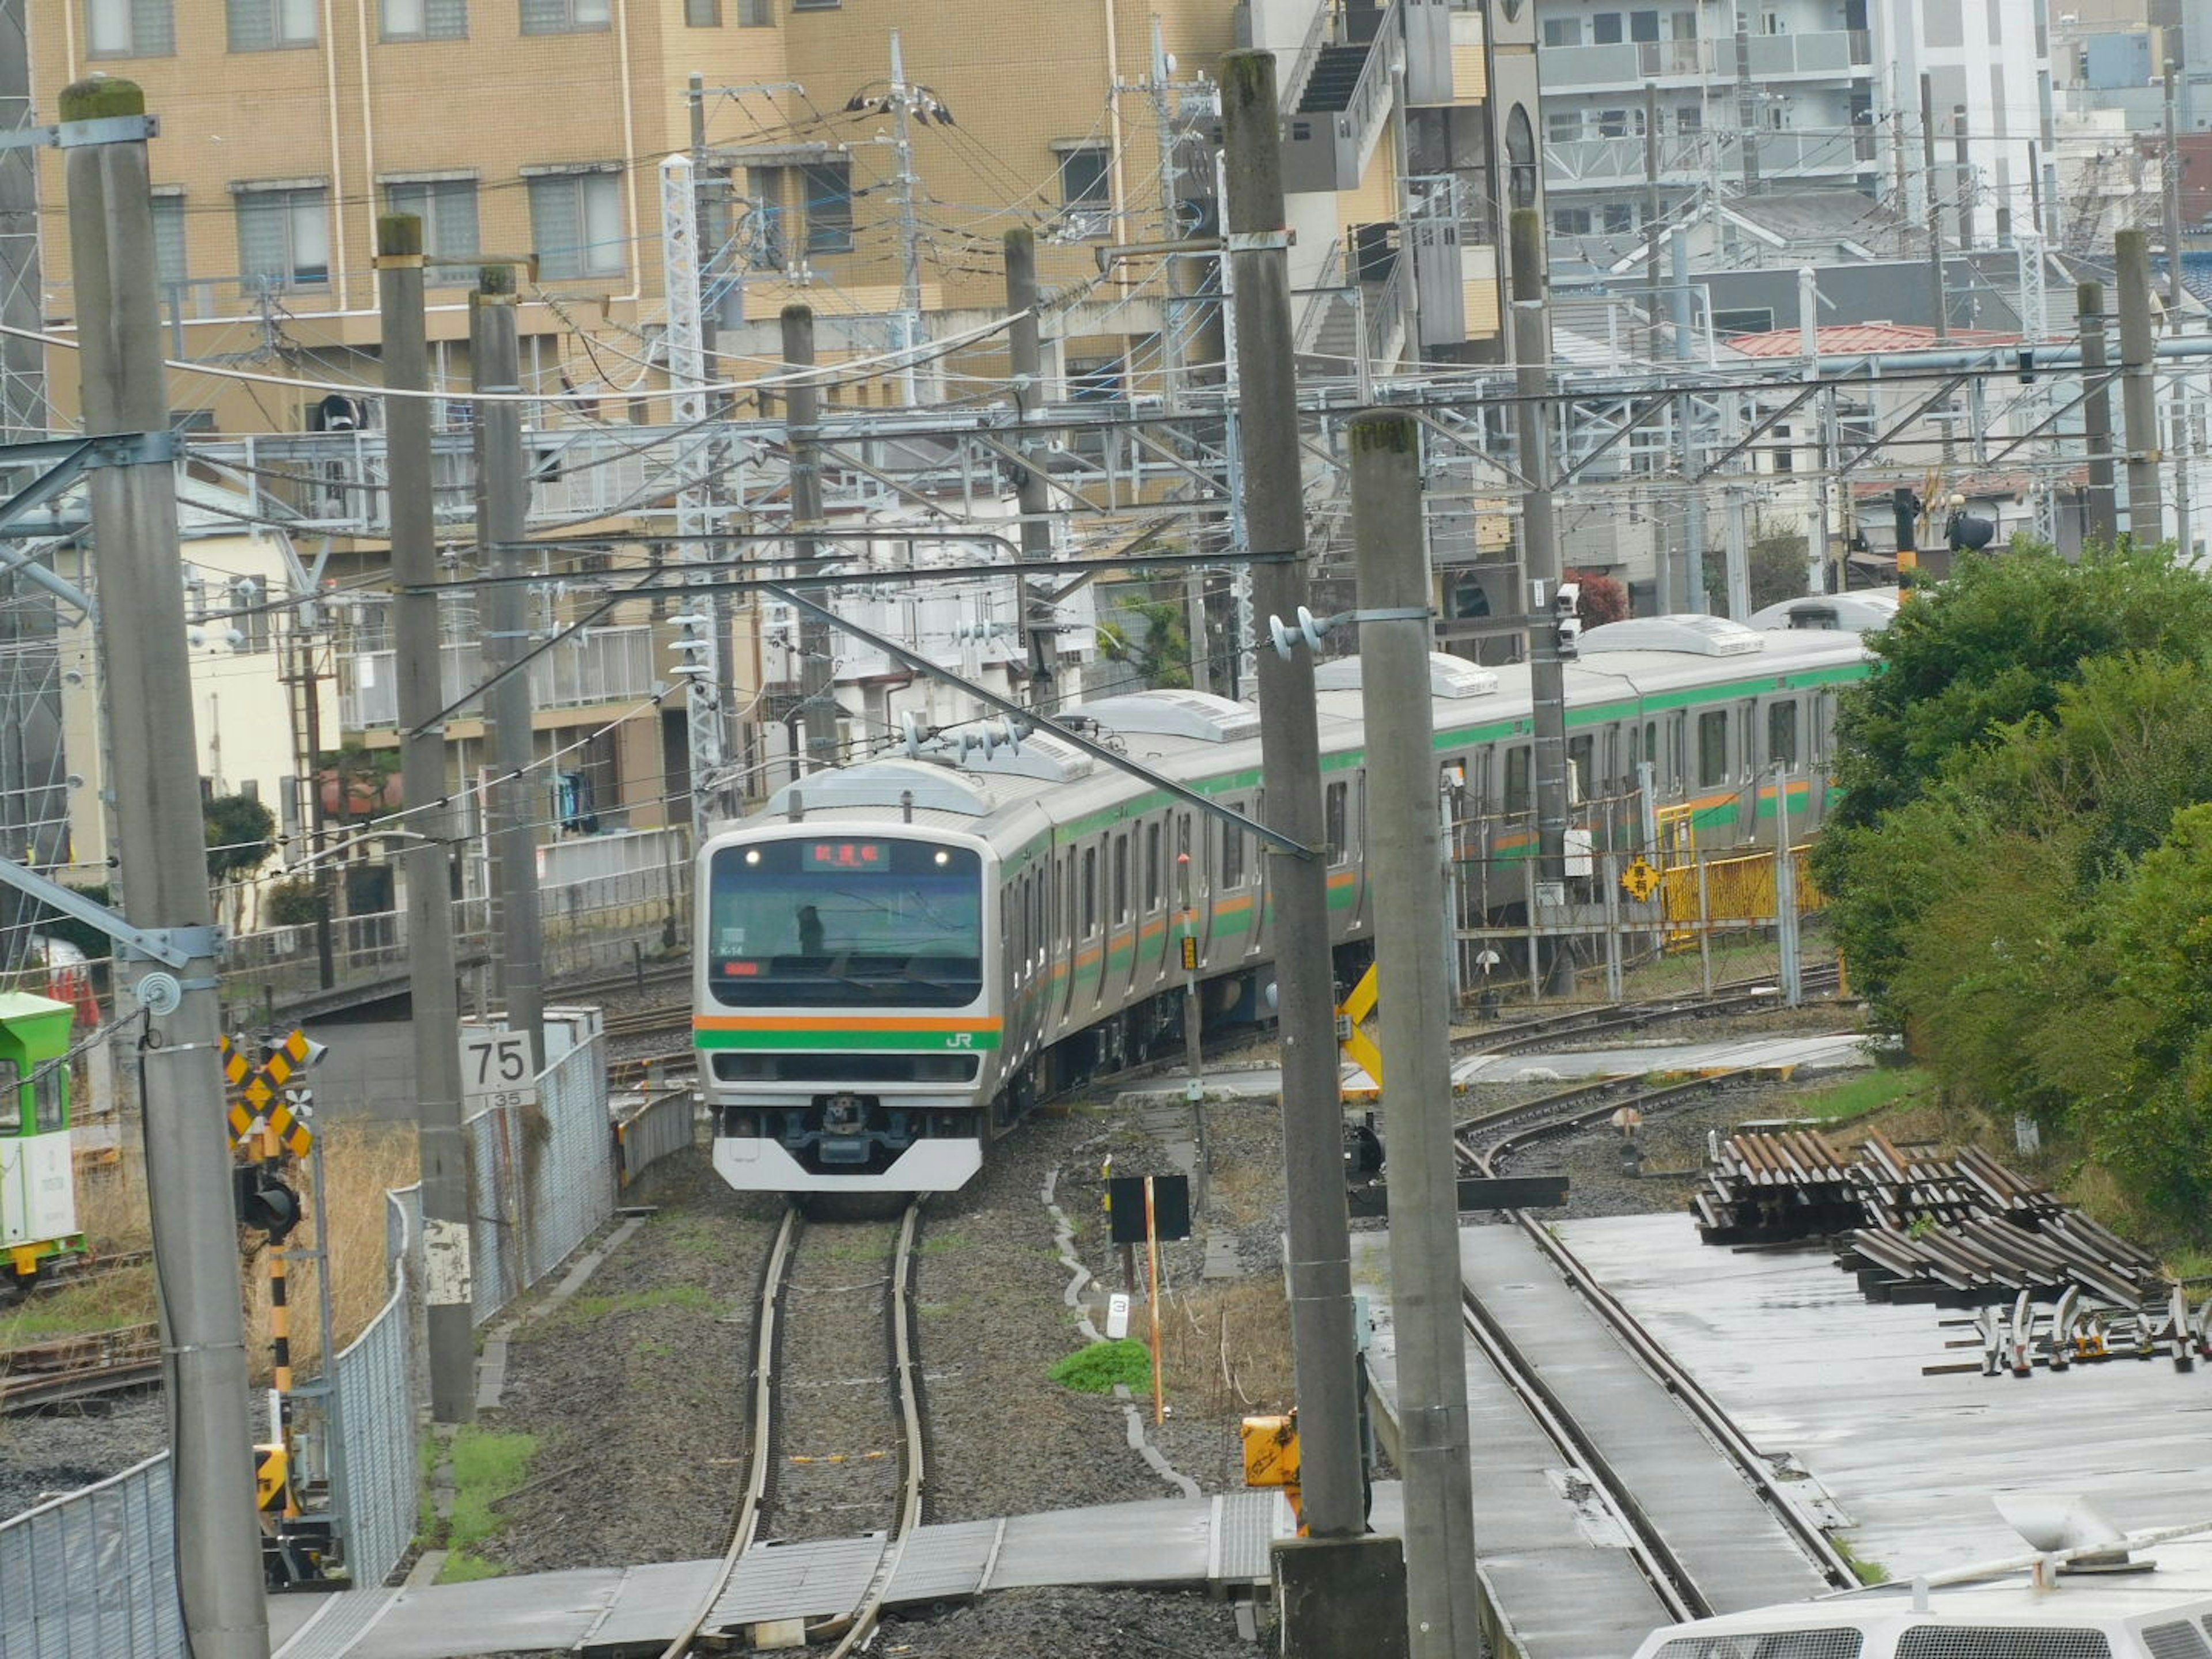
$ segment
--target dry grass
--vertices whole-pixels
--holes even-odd
[[[330,1188],[326,1204],[301,1171],[287,1177],[301,1188],[307,1218],[283,1247],[289,1251],[315,1249],[318,1228],[327,1221],[329,1254],[334,1267],[332,1290],[334,1335],[340,1348],[355,1340],[389,1297],[386,1250],[388,1189],[413,1183],[418,1173],[416,1137],[412,1125],[323,1121],[316,1132],[325,1137],[325,1173]],[[295,1260],[287,1264],[293,1365],[296,1373],[307,1376],[321,1370],[318,1263]],[[270,1348],[268,1247],[258,1234],[240,1234],[248,1244],[246,1268],[247,1346],[256,1381],[266,1381]]]
[[[326,1214],[333,1277],[333,1322],[342,1348],[364,1328],[388,1297],[386,1189],[410,1184],[417,1177],[417,1151],[414,1127],[326,1120],[317,1125],[325,1139],[325,1176],[330,1188]],[[106,1276],[33,1299],[0,1318],[0,1351],[75,1332],[86,1332],[149,1321],[155,1317],[155,1289],[151,1267]],[[76,1177],[79,1221],[93,1255],[150,1248],[152,1239],[143,1151],[135,1135],[125,1134],[119,1157],[112,1164],[81,1168]],[[240,1231],[242,1292],[249,1358],[256,1382],[266,1382],[270,1371],[269,1247],[260,1234]],[[312,1376],[321,1369],[318,1264],[306,1261],[288,1261],[292,1349],[295,1373]],[[307,1172],[312,1166],[290,1166],[284,1179],[301,1192],[307,1218],[285,1243],[286,1251],[314,1249],[326,1207]]]
[[[1163,1376],[1182,1416],[1200,1413],[1217,1418],[1237,1418],[1248,1413],[1287,1411],[1296,1397],[1288,1305],[1279,1277],[1272,1275],[1207,1283],[1191,1291],[1171,1294],[1161,1305]],[[1133,1326],[1133,1334],[1141,1334],[1141,1324]]]

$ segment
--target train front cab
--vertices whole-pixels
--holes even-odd
[[[52,1261],[82,1251],[84,1238],[76,1228],[67,1054],[76,1012],[70,1005],[27,994],[0,994],[0,1283],[27,1282]]]
[[[941,831],[832,823],[763,829],[708,849],[694,1033],[715,1125],[714,1162],[720,1176],[739,1191],[913,1191],[957,1190],[980,1171],[985,1133],[983,1083],[1004,1025],[994,996],[998,955],[987,921],[994,864],[980,840]]]

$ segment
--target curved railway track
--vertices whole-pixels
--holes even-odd
[[[857,1529],[845,1510],[876,1508],[885,1527],[886,1546],[868,1585],[850,1611],[809,1627],[808,1641],[836,1640],[829,1659],[843,1659],[866,1642],[876,1629],[889,1588],[921,1522],[927,1462],[911,1292],[920,1220],[920,1201],[906,1207],[884,1251],[872,1254],[852,1242],[875,1230],[870,1224],[808,1226],[796,1206],[787,1208],[764,1268],[755,1320],[746,1479],[728,1547],[695,1613],[660,1658],[684,1659],[721,1635],[708,1626],[746,1557],[769,1524],[842,1537]],[[889,1384],[890,1415],[879,1418],[860,1405],[854,1390],[866,1379],[839,1374],[797,1376],[789,1361],[793,1328],[801,1319],[842,1322],[836,1358],[849,1360],[855,1328],[879,1328],[885,1339],[880,1371]],[[881,1264],[880,1295],[866,1313],[831,1305],[872,1281],[850,1282],[872,1262]],[[854,1436],[888,1429],[892,1446],[853,1449]],[[841,1480],[841,1472],[864,1475],[884,1463],[896,1469],[894,1480]],[[856,1368],[841,1362],[827,1368],[840,1373]],[[802,1314],[795,1305],[808,1302],[819,1304]],[[798,1471],[827,1478],[799,1480]],[[836,1445],[834,1453],[804,1449]]]
[[[88,1398],[127,1389],[156,1385],[161,1381],[162,1369],[157,1326],[145,1323],[21,1346],[0,1357],[0,1413],[12,1413]]]
[[[1849,1559],[1780,1486],[1769,1463],[1710,1395],[1533,1214],[1518,1210],[1505,1212],[1632,1358],[1657,1380],[1757,1494],[1790,1539],[1834,1589],[1856,1589],[1860,1583]],[[1462,1290],[1462,1316],[1469,1333],[1559,1452],[1600,1492],[1630,1533],[1632,1551],[1662,1605],[1675,1622],[1711,1615],[1715,1605],[1647,1513],[1637,1494],[1617,1475],[1597,1443],[1470,1291]],[[1515,1152],[1541,1140],[1603,1122],[1626,1105],[1650,1114],[1753,1075],[1736,1070],[1653,1088],[1631,1079],[1609,1079],[1564,1089],[1523,1103],[1462,1121],[1455,1133],[1462,1168],[1490,1176]]]

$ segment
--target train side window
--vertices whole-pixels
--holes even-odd
[[[37,1133],[54,1133],[67,1127],[67,1114],[69,1070],[66,1065],[57,1060],[45,1064],[34,1073],[33,1096],[34,1128]]]
[[[1050,936],[1047,917],[1047,872],[1043,868],[1033,870],[1030,898],[1033,924],[1031,941],[1037,965],[1041,968],[1048,956]]]
[[[1721,709],[1702,713],[1698,720],[1698,787],[1712,787],[1724,781],[1728,775],[1728,712]]]
[[[1055,858],[1053,862],[1049,901],[1048,936],[1055,945],[1064,947],[1067,942],[1066,868],[1065,860]]]
[[[1650,720],[1644,724],[1642,760],[1652,767],[1655,788],[1663,787],[1664,780],[1660,762],[1657,720]]]
[[[1738,705],[1737,745],[1738,776],[1747,780],[1754,776],[1759,769],[1755,753],[1757,705],[1755,702],[1747,702]]]
[[[1798,702],[1793,699],[1777,701],[1768,706],[1767,761],[1789,771],[1797,770],[1799,755]]]
[[[1834,697],[1832,692],[1824,690],[1817,696],[1811,720],[1811,748],[1813,763],[1817,767],[1825,764],[1830,753],[1834,715]]]
[[[1686,785],[1689,775],[1688,737],[1688,714],[1686,710],[1677,710],[1670,716],[1668,750],[1667,770],[1670,786],[1679,787]]]
[[[1097,848],[1087,847],[1082,849],[1080,912],[1081,924],[1079,938],[1088,939],[1095,930],[1098,917],[1098,890]]]
[[[1530,751],[1528,745],[1517,745],[1506,751],[1503,810],[1508,813],[1527,812],[1531,805]]]
[[[1113,917],[1116,924],[1128,920],[1130,898],[1129,837],[1126,833],[1115,837],[1113,872]]]
[[[1245,833],[1239,826],[1224,822],[1221,825],[1221,856],[1219,861],[1219,884],[1225,889],[1242,886],[1244,878]],[[1243,811],[1239,804],[1231,803],[1232,810]]]
[[[1162,827],[1158,820],[1146,823],[1145,834],[1145,880],[1146,908],[1148,912],[1159,909],[1163,896]]]
[[[1325,792],[1325,836],[1328,864],[1336,866],[1345,862],[1348,853],[1347,830],[1349,786],[1348,780],[1328,783]]]
[[[22,1129],[21,1105],[22,1091],[19,1073],[14,1060],[0,1059],[0,1134],[18,1134]]]

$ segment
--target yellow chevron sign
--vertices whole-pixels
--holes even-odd
[[[281,1098],[281,1091],[292,1079],[320,1060],[327,1049],[297,1027],[270,1046],[266,1057],[258,1067],[247,1059],[243,1041],[225,1036],[221,1043],[224,1076],[234,1097],[228,1110],[235,1139],[244,1145],[264,1115],[270,1133],[295,1157],[304,1157],[313,1146],[312,1133]]]
[[[1363,1028],[1363,1024],[1379,1005],[1377,965],[1370,965],[1339,1008],[1339,1043],[1345,1056],[1364,1069],[1378,1091],[1383,1084],[1382,1058],[1378,1047]]]

